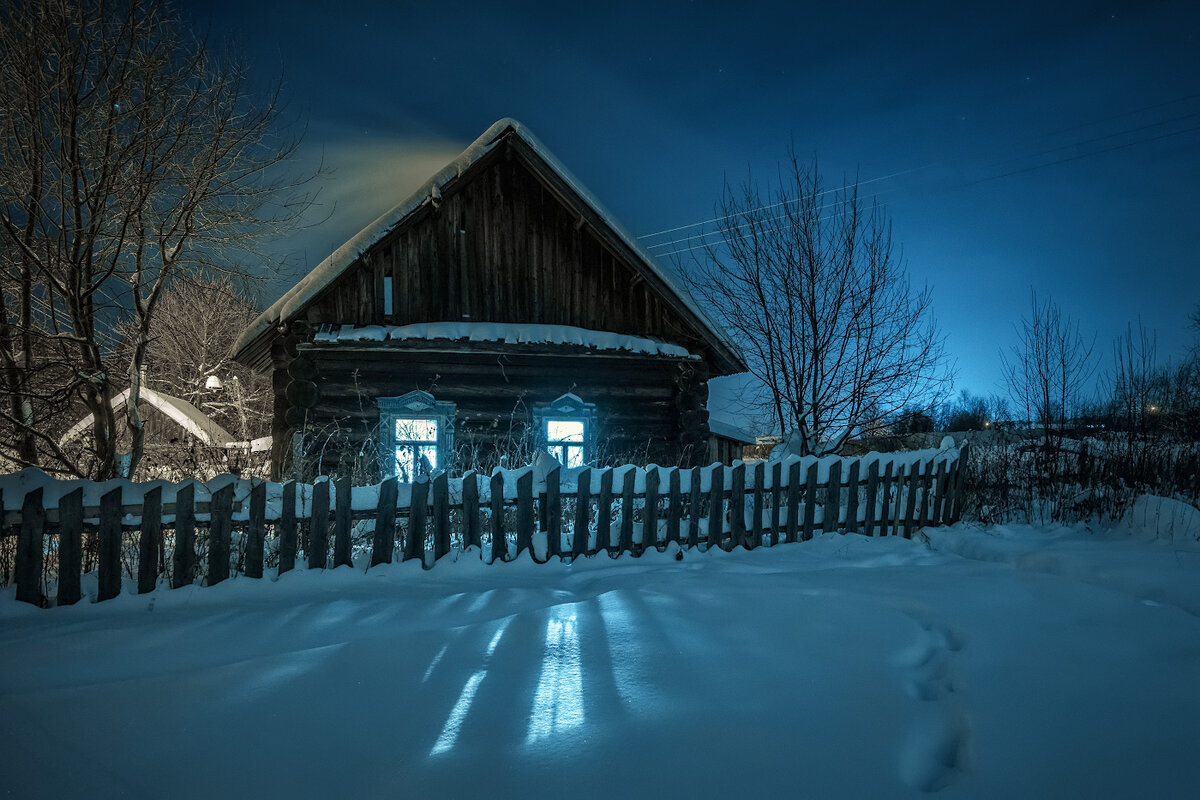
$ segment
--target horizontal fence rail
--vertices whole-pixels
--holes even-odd
[[[955,523],[961,514],[963,449],[853,458],[811,457],[690,469],[631,466],[566,469],[544,460],[533,466],[451,478],[444,472],[404,485],[391,478],[375,486],[352,487],[347,479],[276,483],[225,476],[205,483],[54,482],[34,470],[0,478],[0,580],[8,584],[10,566],[18,600],[48,606],[52,586],[56,606],[77,603],[83,596],[81,576],[94,574],[96,602],[117,596],[127,578],[144,594],[167,580],[172,589],[202,580],[211,586],[237,574],[260,579],[268,567],[281,574],[300,566],[319,568],[418,560],[427,568],[449,554],[476,551],[488,563],[514,560],[526,551],[537,562],[607,553],[612,557],[668,548],[746,549],[811,539],[817,532],[910,537],[917,528]]]

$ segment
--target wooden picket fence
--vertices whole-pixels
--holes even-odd
[[[280,574],[295,568],[299,555],[310,569],[352,565],[353,543],[370,544],[370,566],[394,561],[421,559],[427,569],[447,554],[476,548],[488,563],[514,560],[527,550],[536,562],[605,554],[638,556],[649,548],[749,549],[811,539],[817,531],[910,537],[917,528],[954,523],[959,517],[965,447],[956,454],[905,464],[877,459],[804,459],[691,469],[618,467],[569,471],[567,481],[557,466],[535,480],[535,467],[497,472],[488,478],[471,472],[453,481],[444,471],[407,487],[391,478],[368,490],[371,508],[355,507],[348,478],[314,483],[229,482],[198,502],[196,491],[209,492],[203,485],[185,481],[174,488],[173,502],[164,502],[162,485],[138,493],[138,503],[125,504],[121,487],[100,495],[98,506],[84,507],[84,484],[64,494],[52,508],[44,507],[42,487],[24,493],[19,509],[7,508],[0,490],[0,538],[16,535],[14,574],[17,600],[46,605],[46,557],[55,560],[56,606],[80,601],[85,545],[94,559],[98,602],[120,594],[123,573],[136,578],[139,594],[156,589],[169,548],[171,588],[189,584],[201,566],[208,586],[230,578],[232,568],[247,577],[262,578],[268,540]],[[126,534],[136,537],[136,557],[129,558]],[[197,549],[206,550],[206,565],[197,564]]]

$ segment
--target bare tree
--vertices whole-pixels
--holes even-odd
[[[1012,399],[1025,413],[1027,419],[1037,422],[1042,428],[1046,445],[1054,449],[1060,449],[1064,429],[1079,403],[1081,393],[1095,372],[1092,356],[1095,341],[1086,341],[1080,332],[1078,322],[1063,314],[1051,298],[1040,304],[1035,292],[1031,292],[1031,312],[1029,317],[1023,317],[1016,329],[1020,341],[1011,347],[1009,355],[1000,353],[1003,374]]]
[[[14,463],[98,478],[132,473],[143,448],[143,428],[138,412],[139,377],[166,286],[203,274],[240,273],[255,235],[274,234],[294,220],[306,201],[295,182],[275,180],[275,168],[295,150],[296,140],[276,139],[277,95],[252,99],[237,60],[212,57],[203,44],[190,38],[158,0],[19,0],[0,11],[0,265],[0,382],[5,404],[0,410],[0,454]],[[61,450],[52,420],[61,418],[60,407],[74,401],[93,416],[92,458],[87,464]],[[111,398],[127,385],[134,396],[124,407],[132,438],[126,458],[117,452],[118,420]]]
[[[916,404],[927,408],[933,396],[952,380],[941,335],[932,316],[930,289],[912,290],[906,266],[893,245],[890,223],[878,206],[865,207],[856,184],[829,192],[822,187],[816,163],[806,167],[792,150],[779,173],[777,186],[763,195],[751,176],[737,191],[727,187],[718,208],[720,245],[706,244],[687,272],[690,287],[741,344],[752,374],[770,389],[771,415],[783,434],[790,434],[802,453],[836,453],[854,431],[881,427],[901,410]]]

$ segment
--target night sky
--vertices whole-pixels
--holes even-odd
[[[501,116],[513,116],[527,125],[633,234],[642,236],[710,219],[724,180],[771,176],[792,141],[801,155],[817,155],[828,184],[856,176],[891,216],[914,282],[933,287],[937,316],[958,364],[958,385],[980,394],[1002,392],[997,351],[1015,341],[1013,323],[1028,309],[1030,289],[1052,297],[1091,334],[1107,367],[1112,339],[1138,318],[1157,331],[1160,358],[1179,358],[1192,340],[1188,317],[1200,301],[1200,204],[1195,195],[1200,182],[1200,6],[1194,2],[1129,3],[849,4],[617,3],[576,7],[557,4],[206,2],[183,3],[184,13],[213,44],[232,40],[248,58],[257,83],[283,75],[290,114],[308,119],[303,155],[331,167],[315,216],[330,218],[286,243],[298,266],[286,285],[411,191]],[[669,244],[698,228],[643,239],[659,255],[690,246]]]

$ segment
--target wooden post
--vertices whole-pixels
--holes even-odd
[[[82,533],[83,511],[83,489],[80,487],[65,495],[59,500],[59,567],[57,605],[61,606],[74,604],[81,599]],[[156,489],[157,492],[161,495],[161,489]],[[155,559],[157,567],[157,553]]]
[[[744,546],[748,549],[752,549],[762,544],[763,531],[762,520],[764,509],[764,498],[765,462],[759,461],[754,466],[752,471],[754,488],[753,493],[753,515],[749,529],[749,540]]]
[[[122,491],[118,487],[102,495],[100,503],[98,542],[99,555],[98,562],[98,584],[97,603],[119,596],[121,589],[121,543]]]
[[[921,499],[918,517],[918,524],[919,528],[924,528],[928,526],[930,517],[930,497],[934,479],[934,463],[932,459],[924,465],[922,477],[921,492]]]
[[[724,467],[720,464],[713,464],[710,468],[710,484],[707,541],[707,549],[721,547],[724,533]]]
[[[462,484],[463,540],[463,550],[473,547],[481,550],[481,532],[479,516],[479,499],[478,476],[475,471],[470,470],[463,475]]]
[[[893,462],[889,460],[886,464],[883,475],[880,481],[879,516],[879,536],[887,536],[889,531],[891,502],[890,501],[890,492],[892,480]]]
[[[910,465],[905,511],[904,516],[903,536],[907,539],[911,539],[914,522],[917,512],[916,506],[918,490],[921,484],[920,465],[917,461]]]
[[[687,541],[686,546],[691,549],[699,546],[701,512],[702,506],[701,468],[697,466],[689,469],[689,517]]]
[[[822,526],[823,532],[836,533],[839,529],[841,509],[841,460],[831,462],[827,481],[825,505]]]
[[[266,483],[261,481],[253,486],[250,494],[247,533],[245,574],[252,578],[262,578],[263,571],[265,529]]]
[[[194,499],[195,483],[188,480],[185,485],[178,486],[176,494],[175,541],[172,557],[172,565],[171,588],[177,588],[191,584],[195,563],[194,537],[195,533]],[[287,492],[285,485],[285,500]]]
[[[546,487],[542,505],[545,510],[547,543],[546,558],[560,557],[562,553],[561,541],[562,521],[562,509],[560,493],[561,468],[557,464],[546,476]]]
[[[397,500],[398,492],[396,476],[392,476],[384,480],[380,486],[370,566],[392,562],[395,539]],[[413,506],[416,502],[416,488],[414,484]],[[410,516],[410,537],[412,533]],[[423,530],[422,532],[422,548],[423,546]]]
[[[808,469],[804,504],[804,518],[803,529],[801,533],[801,541],[809,541],[813,536],[815,525],[815,511],[817,490],[818,466],[815,461]]]
[[[878,499],[877,494],[879,486],[879,460],[874,460],[869,465],[867,475],[864,521],[864,535],[871,537],[876,535],[876,513],[878,506]]]
[[[771,501],[772,505],[771,516],[771,546],[777,545],[782,530],[781,507],[782,497],[782,461],[774,461],[772,468],[772,474]]]
[[[903,530],[904,504],[907,498],[906,487],[911,483],[905,481],[905,477],[911,477],[912,465],[901,466],[897,469],[896,482],[896,494],[892,519],[891,536],[901,535]]]
[[[450,508],[447,472],[441,471],[433,478],[432,485],[433,550],[433,558],[434,562],[449,553],[451,548],[450,537]]]
[[[534,526],[533,475],[532,469],[527,469],[517,477],[516,550],[515,557],[519,557],[523,550],[529,550],[532,557],[532,537]]]
[[[966,477],[967,460],[969,453],[969,445],[965,442],[960,449],[958,461],[958,469],[956,473],[955,487],[953,494],[953,502],[952,523],[957,523],[961,518]]]
[[[492,543],[489,563],[493,563],[498,559],[502,561],[508,561],[508,550],[507,533],[504,522],[504,481],[503,474],[499,471],[495,471],[490,479],[490,500]]]
[[[22,521],[18,536],[15,568],[16,600],[40,606],[44,606],[44,598],[41,591],[41,583],[43,567],[44,529],[45,514],[43,506],[43,489],[39,487],[25,494],[22,506]]]
[[[639,552],[644,551],[649,548],[659,549],[658,534],[658,528],[659,472],[656,466],[647,467],[645,479],[645,505],[643,511],[642,537]]]
[[[308,556],[308,569],[326,569],[328,558],[328,539],[330,495],[330,485],[328,480],[316,480],[313,485],[313,491],[309,533]]]
[[[794,543],[799,540],[800,477],[801,471],[800,461],[794,461],[789,465],[788,474],[787,500],[786,542]]]
[[[139,594],[153,591],[156,584],[159,551],[161,544],[161,486],[148,490],[143,497],[139,535],[139,548],[137,578],[137,590]],[[61,536],[61,507],[60,503],[60,538]],[[60,569],[61,567],[61,542],[60,544]]]
[[[682,502],[680,470],[677,466],[669,469],[668,478],[668,492],[666,530],[666,543],[679,543],[681,528]]]
[[[585,555],[589,552],[589,527],[591,496],[590,487],[591,481],[590,468],[585,468],[577,474],[576,510],[573,528],[572,547],[572,556],[579,557]]]
[[[231,483],[213,493],[210,504],[208,582],[209,587],[229,578],[230,569],[229,565],[230,559],[232,520],[232,500],[235,486]]]
[[[334,542],[333,564],[334,568],[344,565],[352,566],[351,543],[352,521],[352,489],[349,477],[341,477],[335,483]]]
[[[408,528],[402,547],[402,561],[421,559],[424,563],[426,544],[426,522],[428,513],[430,477],[424,473],[417,476],[411,487]],[[389,545],[389,563],[391,560],[391,554]],[[392,518],[394,526],[395,516],[393,512]]]
[[[933,499],[931,525],[936,526],[943,525],[945,521],[944,511],[945,507],[945,497],[947,489],[949,474],[945,460],[939,458]]]
[[[283,485],[281,501],[281,515],[279,523],[279,558],[278,575],[282,574],[293,569],[298,546],[298,530],[296,504],[296,498],[298,487],[295,481],[288,481]]]
[[[738,546],[747,547],[745,503],[745,463],[738,462],[731,469],[731,484],[729,504],[730,528],[731,541],[729,549]]]
[[[621,517],[618,548],[616,553],[633,552],[634,548],[632,539],[633,533],[633,506],[636,475],[636,468],[625,470],[621,498]]]
[[[847,507],[845,525],[845,533],[858,533],[858,511],[859,491],[860,459],[854,459],[850,462],[849,473],[847,479]]]
[[[597,532],[596,551],[611,551],[611,546],[610,528],[611,524],[612,485],[613,481],[612,467],[602,469],[600,491],[597,503]]]

